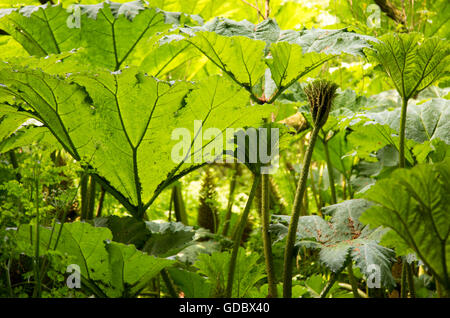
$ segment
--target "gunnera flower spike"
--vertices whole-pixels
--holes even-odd
[[[316,139],[320,130],[326,122],[332,106],[333,101],[336,96],[336,91],[338,87],[335,83],[325,80],[316,80],[308,85],[304,90],[310,105],[310,110],[313,121],[313,129],[311,133],[309,144],[304,157],[301,174],[298,183],[294,200],[289,227],[286,243],[284,258],[283,289],[283,297],[287,298],[291,298],[292,294],[292,275],[293,255],[296,232],[300,215],[303,199],[306,189],[309,168]]]
[[[335,83],[324,80],[316,80],[305,87],[304,91],[307,96],[310,106],[310,111],[312,115],[313,122],[315,129],[317,126],[319,130],[326,122],[328,118],[329,113],[331,109],[332,103],[336,95],[336,91],[338,87]]]

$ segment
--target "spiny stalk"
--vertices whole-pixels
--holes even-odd
[[[239,248],[242,236],[250,211],[251,206],[261,179],[261,175],[257,173],[254,178],[251,190],[245,207],[240,219],[233,237],[234,241],[232,252],[230,260],[229,267],[225,297],[229,298],[232,297],[234,275]]]
[[[316,139],[320,130],[326,122],[331,109],[332,103],[335,97],[338,86],[334,83],[324,80],[316,80],[307,86],[304,90],[309,102],[313,123],[313,129],[311,133],[310,141],[304,158],[301,175],[298,183],[294,200],[287,238],[284,259],[283,288],[283,297],[287,298],[291,298],[292,294],[292,270],[295,238],[303,199],[305,193],[308,176],[309,168]]]
[[[276,280],[274,270],[272,248],[272,244],[269,231],[270,217],[270,207],[269,184],[269,175],[263,173],[261,183],[262,195],[261,193],[262,200],[261,209],[262,231],[264,251],[266,269],[268,284],[268,298],[277,298],[278,296],[276,284]]]

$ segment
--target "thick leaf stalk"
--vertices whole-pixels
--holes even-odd
[[[408,100],[406,99],[402,99],[402,104],[400,122],[399,143],[399,167],[404,169],[405,165],[405,142],[406,124],[407,110],[407,106]]]
[[[339,275],[341,272],[343,268],[340,271],[336,272],[331,272],[331,274],[329,280],[321,292],[319,296],[321,298],[326,298],[326,297],[328,293],[334,285],[337,280]]]
[[[230,190],[228,200],[227,211],[224,220],[224,226],[222,230],[222,235],[225,236],[229,233],[228,232],[230,224],[232,209],[235,193],[236,186],[237,182],[237,178],[240,173],[240,169],[238,164],[237,166],[236,164],[232,179],[230,183]]]
[[[296,233],[304,194],[306,190],[308,171],[312,156],[314,145],[319,131],[315,128],[312,132],[310,142],[304,158],[301,176],[298,182],[297,190],[294,198],[294,202],[291,220],[289,226],[285,251],[284,258],[283,297],[290,298],[292,294],[292,276],[293,256]]]
[[[353,272],[353,268],[352,261],[350,260],[347,266],[348,273],[352,291],[354,298],[360,298],[358,291],[357,281],[355,276]]]
[[[255,174],[251,190],[245,207],[238,224],[233,238],[234,242],[231,256],[230,260],[229,267],[225,297],[228,298],[232,297],[233,283],[236,264],[239,248],[241,240],[247,221],[251,206],[260,182],[261,178],[261,174]]]
[[[94,177],[91,175],[89,178],[88,198],[88,204],[87,219],[92,220],[94,217],[95,202],[96,196],[96,183]]]
[[[36,241],[35,248],[34,263],[35,284],[33,294],[33,298],[41,298],[41,279],[39,270],[40,262],[40,251],[39,247],[40,239],[40,223],[39,198],[40,194],[39,187],[39,169],[36,164],[34,172],[35,184],[34,183],[35,189],[35,197],[36,219],[36,226],[35,235]]]
[[[262,182],[262,203],[261,208],[262,230],[264,250],[265,261],[267,277],[268,281],[268,298],[277,298],[278,296],[273,261],[272,244],[269,231],[270,219],[270,209],[269,174],[263,174],[261,184]]]
[[[284,257],[283,290],[283,298],[291,298],[292,294],[292,272],[294,248],[296,233],[302,205],[303,198],[307,187],[307,183],[309,168],[311,161],[315,143],[317,139],[319,131],[327,121],[333,100],[336,95],[337,85],[333,83],[323,80],[317,80],[306,87],[305,90],[310,105],[310,109],[313,121],[314,127],[312,131],[309,144],[304,158],[301,175],[299,179],[294,200],[290,223],[289,226]]]
[[[174,286],[168,273],[166,269],[164,269],[160,271],[161,277],[166,285],[169,295],[173,298],[178,298],[178,296]]]
[[[333,167],[329,153],[328,143],[324,138],[323,142],[327,165],[327,168],[329,180],[331,195],[332,204],[336,204],[337,203],[337,199],[335,185],[335,180],[334,176]]]
[[[182,194],[181,188],[181,184],[178,183],[173,186],[172,191],[172,196],[174,205],[174,209],[177,222],[181,222],[185,225],[189,225],[188,222],[188,218]]]

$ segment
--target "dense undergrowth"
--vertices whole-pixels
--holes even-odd
[[[450,173],[449,28],[450,4],[446,1],[315,1],[256,1],[256,5],[241,0],[219,1],[141,1],[127,2],[65,1],[61,3],[0,0],[0,297],[286,297],[320,298],[450,297]],[[240,143],[238,136],[244,132],[258,139],[258,151],[248,143]],[[191,136],[188,143],[180,144],[181,131]],[[266,161],[259,152],[280,154]],[[236,134],[225,133],[233,127]]]

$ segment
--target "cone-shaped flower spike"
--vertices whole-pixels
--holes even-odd
[[[316,80],[308,85],[304,90],[304,91],[307,96],[310,106],[310,111],[312,115],[314,127],[322,128],[326,122],[328,118],[329,113],[331,109],[333,99],[336,97],[336,91],[338,87],[335,83],[324,80]]]

